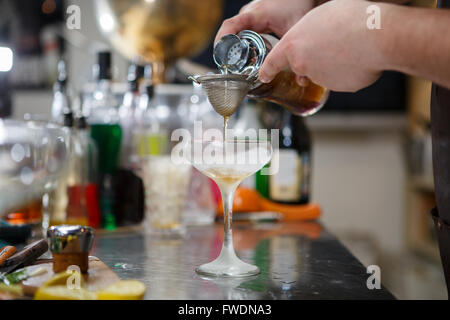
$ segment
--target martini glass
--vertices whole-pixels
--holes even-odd
[[[272,154],[272,148],[269,141],[253,140],[229,140],[225,141],[215,140],[210,141],[196,140],[186,145],[189,149],[187,153],[190,157],[190,161],[194,167],[207,176],[214,180],[220,189],[223,201],[224,215],[224,236],[222,249],[220,255],[213,261],[197,268],[196,271],[199,275],[218,277],[242,277],[255,275],[260,272],[258,267],[244,262],[238,258],[234,250],[232,234],[232,212],[234,193],[239,184],[246,178],[260,170],[271,160]]]

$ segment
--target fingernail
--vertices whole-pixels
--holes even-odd
[[[300,86],[307,87],[309,84],[309,79],[303,76],[297,76],[297,82]]]
[[[270,78],[269,80],[267,76],[260,76],[259,78],[260,82],[265,83],[266,83],[270,82]]]

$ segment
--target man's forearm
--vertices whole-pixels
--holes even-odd
[[[381,7],[381,30],[372,30],[377,33],[377,43],[382,54],[385,69],[398,71],[425,78],[444,86],[450,88],[450,10],[415,8],[383,4]]]

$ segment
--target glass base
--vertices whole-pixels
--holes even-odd
[[[147,233],[151,236],[159,237],[164,238],[176,238],[184,236],[186,233],[186,228],[183,226],[177,226],[179,227],[171,228],[160,228],[148,227],[147,229]]]
[[[195,271],[200,275],[212,277],[244,277],[256,275],[260,273],[260,269],[256,266],[246,263],[239,259],[236,255],[233,248],[228,248],[223,247],[221,253],[217,259],[211,262],[198,267]]]
[[[185,225],[190,226],[198,226],[211,225],[214,223],[216,212],[216,210],[208,210],[197,209],[193,210],[185,210],[183,214],[183,221]]]

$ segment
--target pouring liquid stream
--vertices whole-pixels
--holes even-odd
[[[228,126],[229,116],[226,116],[222,115],[224,119],[223,136],[223,141],[226,142],[227,140],[227,130]],[[225,96],[229,95],[228,94],[228,81],[225,81]],[[228,66],[225,66],[224,69],[224,74],[227,75],[228,75]],[[225,144],[224,145],[225,147]]]

